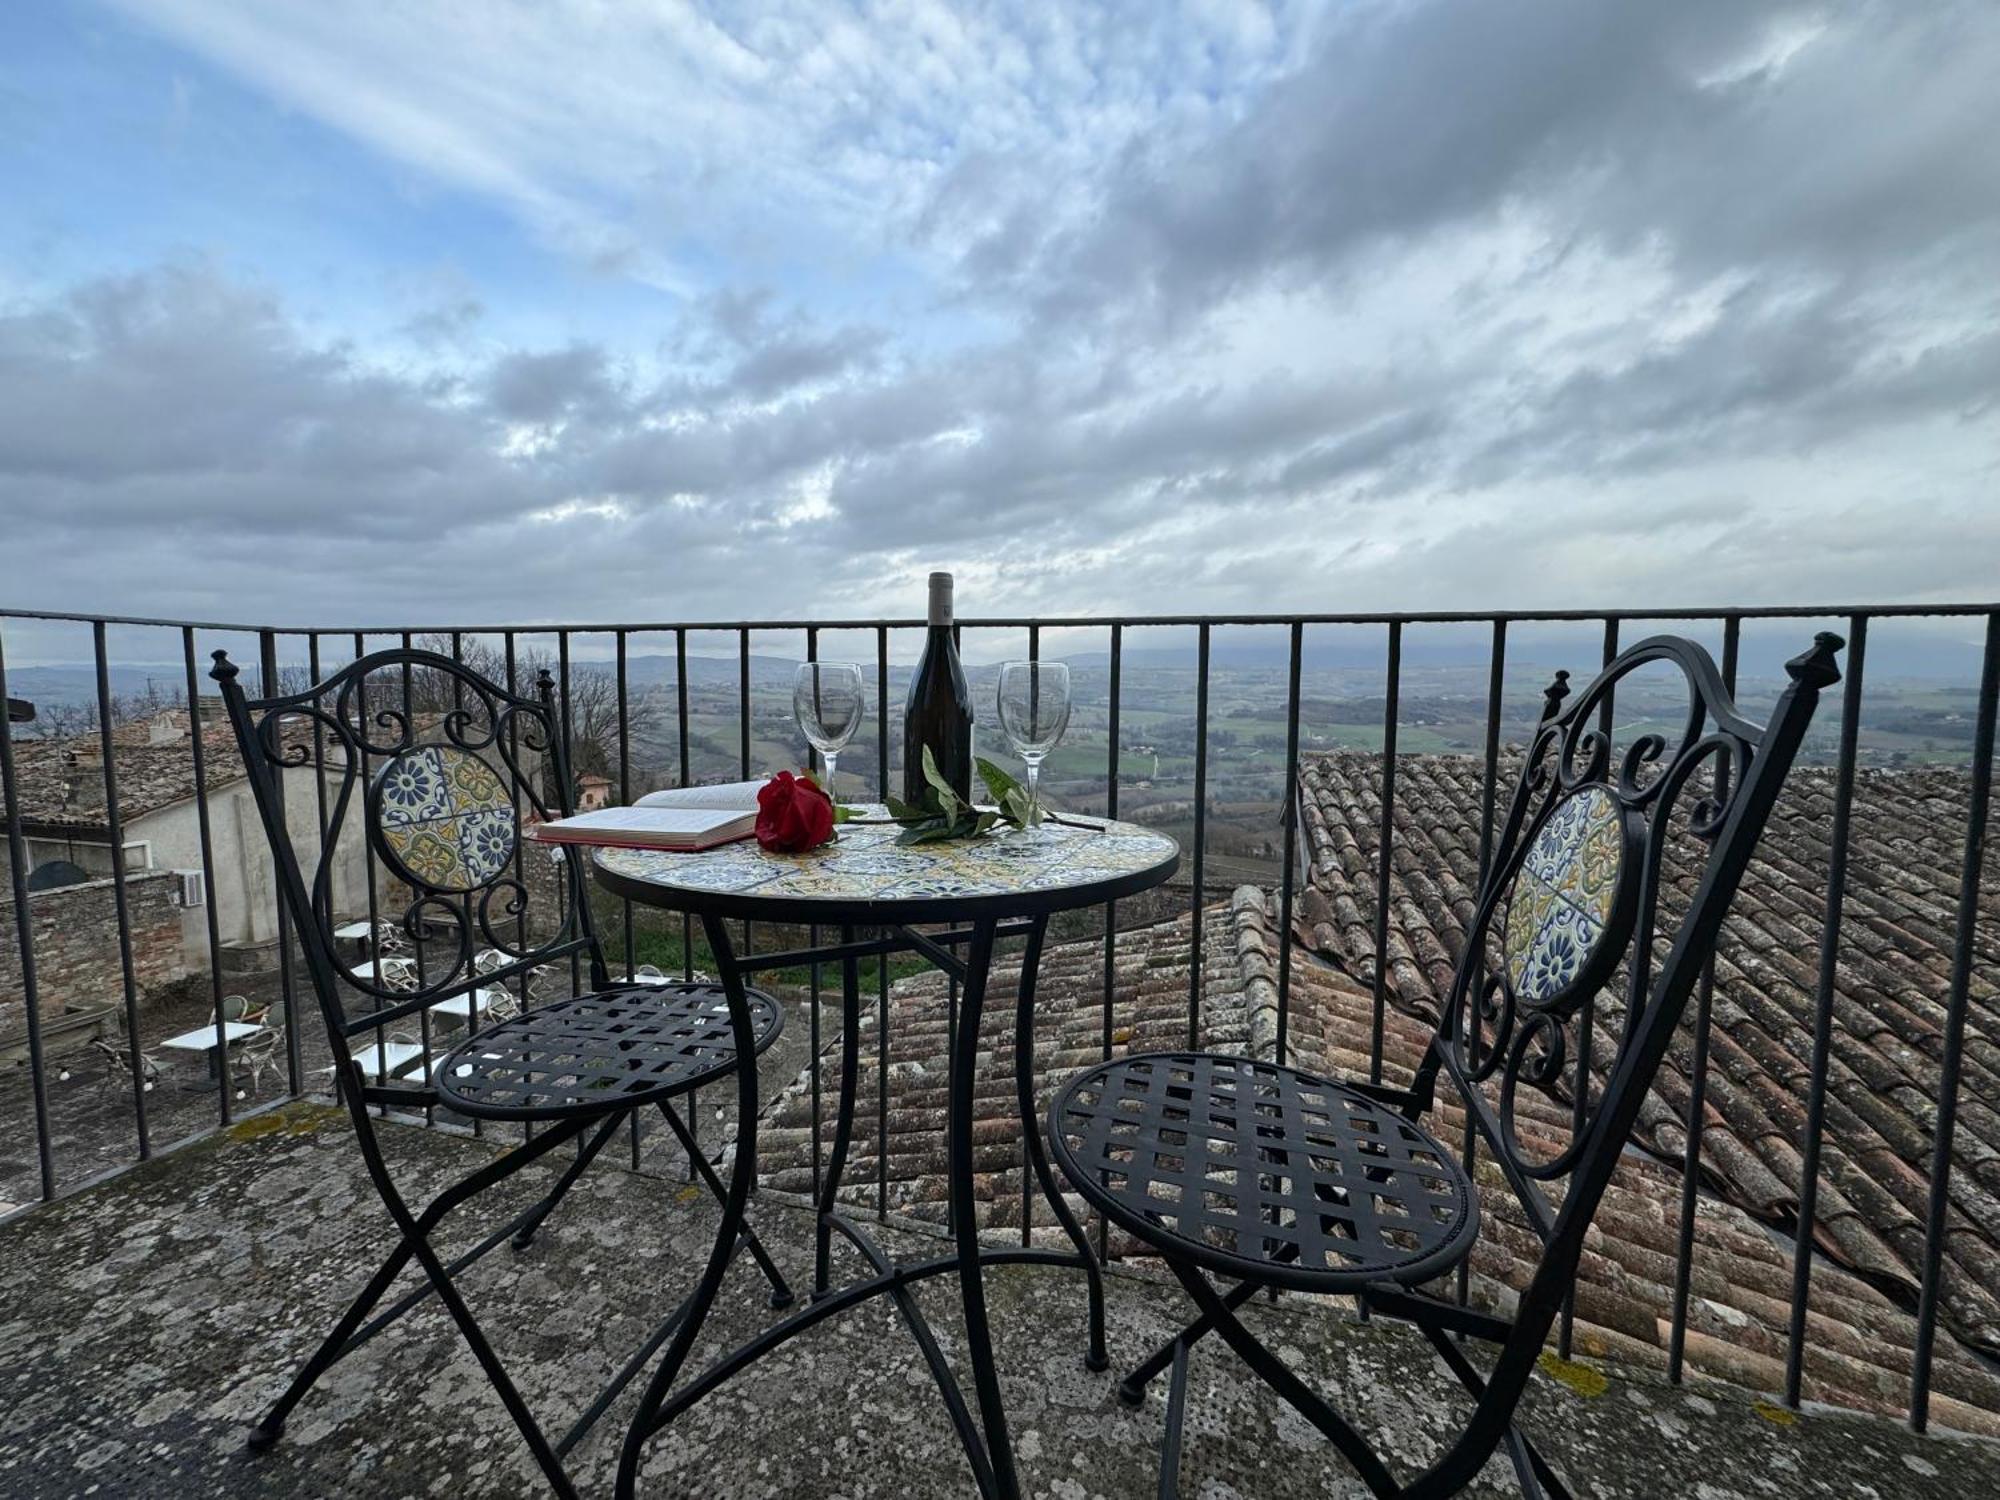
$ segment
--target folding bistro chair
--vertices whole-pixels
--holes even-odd
[[[1221,1055],[1189,1053],[1131,1056],[1089,1068],[1057,1093],[1047,1121],[1054,1157],[1081,1195],[1108,1219],[1163,1256],[1200,1315],[1120,1382],[1119,1396],[1135,1406],[1153,1377],[1172,1367],[1159,1495],[1175,1496],[1190,1348],[1212,1331],[1337,1447],[1375,1495],[1410,1500],[1459,1494],[1503,1443],[1527,1496],[1570,1494],[1513,1420],[1518,1400],[1569,1291],[1590,1223],[1825,687],[1837,681],[1839,638],[1825,634],[1786,667],[1792,680],[1764,728],[1739,716],[1709,654],[1686,639],[1654,637],[1623,653],[1572,703],[1563,673],[1551,687],[1488,868],[1441,1021],[1409,1090],[1333,1081],[1299,1069]],[[1399,1481],[1368,1442],[1240,1323],[1234,1310],[1262,1287],[1351,1295],[1370,1311],[1414,1323],[1475,1399],[1470,1419],[1424,1472]],[[1491,1154],[1543,1246],[1540,1260],[1510,1319],[1472,1309],[1425,1287],[1466,1260],[1480,1229],[1470,1130]],[[1607,728],[1614,684],[1652,662],[1676,666],[1687,681],[1688,711],[1676,739],[1646,732],[1615,756]],[[1570,1116],[1569,1140],[1551,1155],[1530,1153],[1515,1131],[1514,1100],[1526,1088],[1556,1097]],[[1659,910],[1661,859],[1676,844],[1700,859],[1701,879],[1677,924]],[[1464,1160],[1426,1127],[1442,1074],[1469,1120]],[[1498,1346],[1483,1373],[1466,1353],[1465,1337]],[[1563,1184],[1554,1207],[1542,1184]],[[1212,1277],[1240,1281],[1224,1295]]]
[[[783,1007],[756,989],[735,1009],[718,985],[612,983],[594,928],[581,860],[561,859],[553,903],[523,878],[518,819],[569,815],[573,792],[550,674],[540,672],[534,699],[518,696],[436,652],[393,650],[368,655],[300,694],[249,701],[225,652],[216,652],[212,676],[219,681],[331,1044],[337,1091],[345,1101],[367,1170],[399,1232],[396,1246],[249,1438],[253,1450],[276,1442],[292,1409],[328,1368],[433,1292],[442,1300],[559,1496],[576,1494],[561,1459],[679,1324],[686,1302],[660,1326],[560,1441],[548,1442],[453,1283],[456,1275],[505,1239],[521,1251],[622,1122],[656,1106],[717,1198],[726,1192],[671,1100],[737,1069],[738,1057],[767,1048],[783,1026]],[[414,1110],[439,1106],[479,1120],[531,1122],[531,1138],[415,1209],[392,1182],[370,1106]],[[358,788],[366,837],[384,869],[409,888],[400,928],[421,938],[421,977],[391,982],[380,969],[352,971],[336,958],[333,874]],[[471,1034],[456,1047],[393,1070],[381,1040],[388,1025],[475,988],[566,969],[587,958],[593,992],[554,998]],[[566,1143],[576,1152],[548,1194],[447,1265],[431,1240],[445,1214]],[[289,768],[334,780],[316,873],[303,873],[286,824],[284,773]],[[455,707],[424,721],[409,709],[412,673],[448,693]],[[749,1250],[771,1285],[773,1306],[788,1305],[793,1293],[747,1226],[736,1248]],[[412,1258],[425,1281],[370,1320],[370,1313]],[[324,773],[314,771],[316,742],[327,750]],[[505,962],[477,961],[480,950],[499,951]]]

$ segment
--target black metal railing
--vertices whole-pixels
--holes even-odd
[[[2000,664],[2000,604],[1658,610],[1167,615],[1086,618],[987,617],[963,620],[960,637],[1005,635],[1039,657],[1052,633],[1104,639],[1106,751],[1100,810],[1120,815],[1122,737],[1145,706],[1128,703],[1135,632],[1192,632],[1194,728],[1185,899],[1190,912],[1187,1033],[1199,1043],[1205,959],[1200,915],[1210,895],[1211,692],[1217,636],[1236,631],[1282,632],[1284,766],[1271,817],[1282,820],[1282,852],[1268,862],[1281,941],[1276,965],[1278,1057],[1289,1049],[1302,831],[1295,813],[1302,742],[1302,684],[1309,642],[1321,635],[1379,632],[1382,716],[1368,746],[1382,752],[1374,878],[1371,1079],[1383,1076],[1399,756],[1426,753],[1403,740],[1410,638],[1431,629],[1484,632],[1485,707],[1477,743],[1463,746],[1484,762],[1477,822],[1480,873],[1491,856],[1511,683],[1555,665],[1583,666],[1590,643],[1572,627],[1601,628],[1601,660],[1608,662],[1631,627],[1719,632],[1724,681],[1736,692],[1745,660],[1745,623],[1828,621],[1848,639],[1839,733],[1828,755],[1835,771],[1823,917],[1810,1005],[1812,1048],[1803,1101],[1802,1170],[1793,1249],[1784,1399],[1795,1406],[1802,1396],[1838,974],[1846,950],[1843,920],[1871,627],[1909,622],[1979,634],[1971,726],[1962,850],[1921,1261],[1907,1416],[1920,1429],[1928,1416],[1989,811]],[[757,736],[753,646],[759,636],[782,636],[814,660],[827,637],[860,638],[873,647],[877,693],[875,783],[891,788],[891,644],[922,633],[918,618],[314,629],[0,609],[0,696],[33,697],[8,676],[10,653],[24,639],[46,660],[62,641],[89,639],[88,712],[101,759],[102,832],[110,852],[119,1004],[133,1133],[128,1165],[158,1150],[153,1120],[165,1107],[147,1081],[119,780],[113,667],[121,660],[157,662],[156,632],[173,642],[192,731],[187,742],[209,959],[203,981],[216,1010],[217,1055],[223,1075],[207,1130],[237,1119],[220,1014],[225,987],[213,800],[228,766],[202,742],[198,659],[216,644],[245,660],[253,643],[266,695],[290,670],[318,681],[329,641],[362,656],[371,642],[442,640],[461,662],[473,642],[505,665],[507,688],[516,690],[523,646],[553,650],[567,734],[573,736],[574,644],[610,653],[582,664],[614,680],[607,768],[623,801],[633,798],[641,749],[678,783],[726,769],[749,778]],[[48,809],[26,804],[18,782],[22,734],[7,715],[0,718],[0,750],[27,1104],[35,1151],[30,1192],[0,1182],[0,1198],[53,1198],[104,1176],[94,1150],[89,1172],[68,1169],[59,1152],[47,1031],[53,997],[38,962],[27,844]],[[1669,1372],[1680,1379],[1688,1314],[1714,979],[1712,963],[1697,995],[1669,1347]],[[696,766],[689,672],[691,636],[735,646],[736,744],[709,743],[709,765]],[[637,637],[670,641],[675,669],[671,728],[636,746],[629,666]],[[291,1015],[281,1099],[299,1097],[311,1083],[300,1040],[301,1007],[283,904],[275,901],[279,990]],[[889,971],[877,966],[877,1210],[889,1205]],[[1117,908],[1103,911],[1102,1054],[1114,1053]],[[819,971],[811,971],[813,1175],[820,1176]],[[1563,661],[1519,665],[1523,635],[1567,629]],[[1772,633],[1771,670],[1807,638],[1803,627]],[[629,903],[621,943],[628,974],[639,958]],[[695,966],[693,931],[679,922],[683,973]],[[368,851],[367,918],[377,920],[373,850]],[[329,814],[322,778],[315,813],[323,839]]]

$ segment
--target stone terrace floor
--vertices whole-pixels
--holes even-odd
[[[538,1474],[501,1406],[433,1299],[337,1368],[294,1414],[285,1441],[264,1457],[245,1454],[242,1435],[388,1246],[387,1224],[339,1112],[294,1104],[0,1227],[0,1492],[9,1495],[507,1496],[539,1493]],[[1888,1420],[1824,1412],[1787,1414],[1731,1387],[1670,1388],[1650,1377],[1550,1365],[1527,1400],[1527,1422],[1580,1497],[1959,1496],[2000,1493],[2000,1445],[1916,1434]],[[879,1301],[813,1331],[724,1388],[651,1445],[644,1493],[705,1498],[966,1496],[973,1487],[933,1388],[890,1305]],[[698,1190],[605,1164],[583,1182],[526,1255],[498,1249],[460,1282],[547,1428],[558,1430],[693,1276],[716,1210]],[[1115,1403],[1112,1380],[1081,1369],[1082,1280],[1055,1269],[1006,1268],[989,1274],[1002,1376],[1027,1494],[1072,1499],[1152,1496],[1165,1382],[1137,1414]],[[1407,1468],[1428,1457],[1464,1403],[1413,1334],[1293,1298],[1250,1313],[1267,1338]],[[1182,1493],[1207,1500],[1364,1494],[1325,1444],[1219,1349],[1196,1355]],[[1137,1274],[1111,1278],[1113,1361],[1128,1362],[1182,1318],[1179,1293]],[[493,1147],[443,1132],[389,1126],[385,1139],[401,1179],[417,1190],[461,1176]],[[696,1357],[738,1340],[770,1317],[747,1259],[734,1270]],[[758,1218],[788,1274],[807,1277],[810,1217],[767,1194]],[[571,1460],[584,1494],[606,1494],[628,1397]],[[537,1166],[471,1209],[452,1244],[464,1244],[548,1179]],[[920,1295],[956,1360],[953,1284],[941,1278]],[[1513,1495],[1510,1472],[1496,1465],[1472,1494]],[[893,1230],[890,1243],[938,1253],[911,1230]]]

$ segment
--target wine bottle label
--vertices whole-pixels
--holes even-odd
[[[949,626],[952,620],[953,598],[953,576],[947,572],[932,572],[929,577],[929,595],[928,624],[932,626]]]

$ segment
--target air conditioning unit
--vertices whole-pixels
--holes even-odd
[[[199,908],[205,905],[206,896],[203,872],[199,870],[176,871],[179,883],[178,905],[186,909]]]

